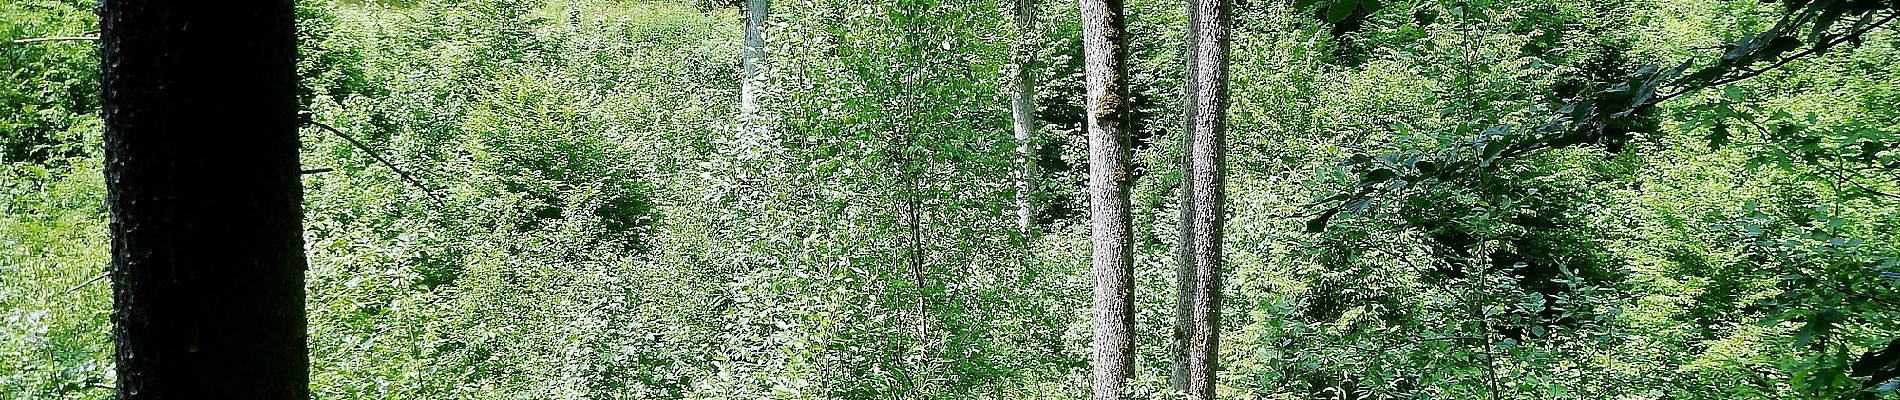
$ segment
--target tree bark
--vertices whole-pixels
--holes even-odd
[[[301,225],[293,2],[289,0],[197,1],[106,0],[101,3],[102,70],[105,164],[113,257],[112,269],[118,398],[133,400],[184,399],[308,399],[303,247]]]
[[[1090,151],[1091,223],[1093,296],[1093,372],[1092,393],[1095,400],[1122,399],[1133,368],[1131,333],[1134,314],[1133,299],[1132,230],[1129,210],[1130,174],[1130,149],[1126,34],[1123,0],[1080,0],[1087,90],[1087,126]]]
[[[741,84],[741,112],[748,117],[757,112],[757,101],[758,81],[761,77],[765,53],[764,27],[769,9],[768,0],[746,0],[745,17],[744,40],[741,58],[743,73]]]
[[[1228,104],[1228,59],[1232,18],[1232,0],[1192,0],[1196,35],[1190,43],[1193,50],[1195,104],[1189,156],[1192,205],[1190,218],[1192,280],[1191,327],[1187,344],[1187,392],[1193,400],[1211,400],[1215,397],[1221,302],[1221,281],[1225,188],[1225,115]]]
[[[1036,211],[1035,194],[1038,175],[1035,159],[1034,142],[1038,124],[1035,114],[1035,79],[1032,69],[1036,53],[1033,33],[1035,21],[1035,0],[1015,0],[1015,21],[1020,33],[1016,52],[1014,86],[1011,99],[1014,137],[1017,143],[1016,157],[1017,177],[1015,198],[1017,209],[1017,223],[1020,232],[1026,237],[1032,233]]]
[[[1179,210],[1176,285],[1176,310],[1169,351],[1171,361],[1170,386],[1176,393],[1187,393],[1188,385],[1189,344],[1192,339],[1193,309],[1196,299],[1193,257],[1193,214],[1194,210],[1192,150],[1194,146],[1198,104],[1197,61],[1194,44],[1199,38],[1198,22],[1200,15],[1195,12],[1194,4],[1189,4],[1187,29],[1182,57],[1184,61],[1183,78],[1183,117],[1181,159],[1179,178]]]

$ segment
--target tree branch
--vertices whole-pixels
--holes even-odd
[[[60,293],[59,296],[64,296],[72,293],[91,284],[101,280],[109,275],[109,271],[96,276],[80,284],[66,290]]]
[[[1871,188],[1853,179],[1844,172],[1840,170],[1815,163],[1809,163],[1831,174],[1842,181],[1851,185],[1866,193],[1894,199],[1900,199],[1900,195],[1885,192]]]
[[[335,128],[306,117],[300,117],[300,121],[317,127],[339,136],[366,153],[372,158],[394,171],[399,177],[421,190],[439,206],[446,206],[446,202],[442,199],[428,187],[363,143]]]
[[[17,39],[10,42],[14,44],[27,44],[39,42],[74,41],[96,41],[100,38],[96,36],[68,36],[64,37],[49,37],[33,38]]]
[[[1779,68],[1802,58],[1819,53],[1852,39],[1859,37],[1892,21],[1897,17],[1900,17],[1900,13],[1893,13],[1868,25],[1864,28],[1841,35],[1832,40],[1811,46],[1804,50],[1782,58],[1771,64],[1758,69],[1745,70],[1740,74],[1716,80],[1706,85],[1690,86],[1657,98],[1652,102],[1659,103],[1704,88],[1719,86],[1751,78]]]

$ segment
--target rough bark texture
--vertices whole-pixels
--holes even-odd
[[[1121,399],[1133,369],[1131,330],[1134,315],[1132,278],[1131,223],[1129,210],[1130,174],[1130,150],[1126,40],[1123,2],[1119,0],[1080,0],[1087,90],[1087,126],[1090,151],[1091,225],[1093,296],[1093,372],[1092,393],[1095,400]]]
[[[113,252],[114,328],[119,398],[132,400],[185,399],[308,399],[304,291],[304,260],[301,227],[293,6],[292,0],[167,1],[144,0],[106,0],[101,3],[103,105],[106,178]]]
[[[759,79],[765,55],[764,27],[769,9],[768,0],[747,0],[745,12],[746,19],[744,31],[744,40],[741,58],[743,70],[741,85],[741,112],[749,116],[757,111],[756,99],[758,88],[757,80]]]
[[[1017,143],[1016,153],[1017,180],[1015,198],[1018,216],[1018,229],[1026,236],[1032,232],[1036,210],[1036,205],[1034,200],[1038,175],[1033,147],[1038,124],[1035,114],[1035,77],[1031,69],[1035,60],[1036,50],[1033,38],[1035,4],[1033,0],[1015,0],[1015,21],[1020,33],[1014,62],[1015,66],[1014,89],[1011,95],[1011,105],[1014,136]]]
[[[1229,38],[1232,16],[1232,0],[1192,0],[1196,37],[1191,41],[1195,70],[1195,106],[1189,162],[1192,166],[1191,244],[1193,275],[1193,304],[1190,317],[1192,321],[1187,348],[1187,392],[1193,400],[1210,400],[1215,398],[1221,301],[1222,237],[1224,226],[1225,178],[1224,155],[1225,114],[1228,104],[1228,68]]]
[[[1179,184],[1179,202],[1180,213],[1178,227],[1179,238],[1176,277],[1176,310],[1169,351],[1171,362],[1170,385],[1175,392],[1184,393],[1188,391],[1187,366],[1189,362],[1188,349],[1194,322],[1192,314],[1195,301],[1193,260],[1193,212],[1194,208],[1192,151],[1194,144],[1198,105],[1197,61],[1194,44],[1200,35],[1197,23],[1200,17],[1194,10],[1194,4],[1188,4],[1188,25],[1183,52],[1184,68],[1182,113],[1183,117],[1181,157]]]

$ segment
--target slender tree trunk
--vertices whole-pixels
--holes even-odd
[[[1178,250],[1176,277],[1176,311],[1169,350],[1171,361],[1170,386],[1176,393],[1186,393],[1189,389],[1188,384],[1189,344],[1192,339],[1193,320],[1192,316],[1196,293],[1195,289],[1193,255],[1194,238],[1193,233],[1194,211],[1192,150],[1194,146],[1198,98],[1197,60],[1193,45],[1199,38],[1198,22],[1200,15],[1195,12],[1193,4],[1188,4],[1188,25],[1183,52],[1184,67],[1183,74],[1183,117],[1181,159],[1179,178],[1179,195]]]
[[[1032,233],[1036,208],[1034,199],[1038,174],[1035,161],[1034,141],[1038,125],[1035,114],[1035,79],[1032,69],[1036,52],[1033,36],[1035,20],[1035,0],[1015,0],[1015,21],[1020,33],[1016,55],[1014,85],[1011,102],[1014,136],[1017,143],[1017,177],[1015,198],[1018,216],[1017,222],[1019,230],[1025,237]]]
[[[1230,28],[1232,24],[1232,0],[1192,0],[1196,37],[1191,41],[1195,70],[1195,106],[1189,162],[1192,166],[1191,261],[1193,268],[1193,300],[1187,369],[1189,398],[1199,400],[1214,400],[1216,382],[1221,300],[1221,279],[1225,192],[1224,140],[1226,111],[1228,104],[1228,61]]]
[[[745,34],[741,59],[744,75],[741,82],[741,112],[747,116],[752,116],[757,110],[758,80],[760,79],[765,55],[764,27],[769,10],[768,0],[747,0],[745,8]]]
[[[904,223],[908,232],[907,252],[910,270],[917,291],[915,300],[917,313],[916,332],[918,343],[913,394],[915,399],[924,399],[929,385],[929,370],[932,362],[929,356],[929,330],[928,295],[921,230],[921,205],[917,193],[920,189],[916,171],[905,171],[908,183],[904,197]]]
[[[160,0],[104,0],[101,4],[102,71],[105,163],[113,257],[112,269],[118,398],[131,400],[194,399],[282,400],[308,398],[303,246],[301,228],[293,0],[164,1]]]
[[[1092,393],[1095,400],[1122,399],[1133,368],[1131,333],[1134,318],[1131,244],[1132,233],[1129,209],[1130,175],[1130,149],[1126,34],[1123,0],[1080,0],[1087,89],[1087,126],[1090,151],[1090,167],[1093,300],[1093,374]]]

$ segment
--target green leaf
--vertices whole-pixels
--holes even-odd
[[[1362,0],[1360,3],[1360,8],[1364,10],[1368,14],[1382,9],[1385,5],[1379,0]]]
[[[1323,212],[1306,222],[1305,233],[1320,233],[1324,231],[1330,219],[1342,210],[1338,208],[1332,208]]]
[[[1729,144],[1731,139],[1731,133],[1728,125],[1725,120],[1718,120],[1715,124],[1711,131],[1705,138],[1709,141],[1710,150],[1717,150]]]
[[[1333,3],[1327,14],[1327,19],[1329,23],[1338,23],[1344,20],[1351,15],[1358,5],[1358,0],[1340,0]]]

